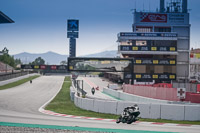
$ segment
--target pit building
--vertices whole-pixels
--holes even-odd
[[[172,0],[166,5],[166,0],[160,0],[160,9],[155,12],[146,12],[134,10],[133,15],[134,19],[132,27],[132,32],[122,32],[118,33],[118,52],[121,58],[134,58],[133,77],[131,77],[131,73],[123,73],[123,79],[126,83],[133,79],[134,84],[153,83],[171,82],[176,80],[185,82],[185,80],[189,79],[190,73],[189,65],[190,53],[190,26],[187,0]]]

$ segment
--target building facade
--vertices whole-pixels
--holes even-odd
[[[200,84],[200,49],[192,49],[190,55],[190,80],[192,81],[199,82]]]
[[[134,20],[132,27],[132,32],[120,32],[118,35],[118,40],[119,46],[118,51],[122,59],[123,58],[131,58],[134,60],[133,77],[130,76],[131,73],[124,73],[123,79],[126,81],[134,80],[135,83],[140,82],[146,83],[147,82],[157,83],[166,82],[170,82],[174,80],[183,81],[190,78],[190,67],[189,63],[190,55],[190,29],[189,14],[187,8],[187,0],[173,0],[165,7],[165,0],[160,0],[160,10],[155,12],[138,12],[135,10],[133,14]]]

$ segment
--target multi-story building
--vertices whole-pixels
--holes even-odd
[[[173,80],[179,80],[179,81],[188,79],[190,75],[189,67],[190,47],[190,30],[189,15],[187,7],[187,0],[171,0],[165,8],[165,0],[160,0],[160,10],[155,12],[139,12],[135,9],[134,14],[134,21],[132,27],[132,32],[120,32],[118,35],[118,40],[119,46],[118,51],[122,59],[123,58],[134,58],[133,77],[130,77],[131,73],[124,73],[124,77],[125,83],[133,79],[135,83],[138,82],[143,82],[141,83],[150,82],[158,82],[156,83],[165,82],[170,82]]]
[[[190,79],[191,81],[195,81],[200,82],[200,49],[192,49],[190,55]]]

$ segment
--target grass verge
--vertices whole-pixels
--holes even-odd
[[[61,90],[53,100],[47,105],[45,109],[48,110],[55,111],[53,112],[59,113],[71,115],[81,116],[92,117],[102,118],[111,119],[116,119],[120,116],[116,115],[108,114],[99,113],[91,111],[84,110],[75,106],[73,102],[70,99],[70,90],[71,82],[70,77],[65,77],[65,81],[62,86],[62,88]],[[164,123],[168,123],[185,124],[200,125],[200,121],[174,121],[170,120],[154,119],[140,119],[140,121],[155,122]]]
[[[80,116],[93,117],[102,118],[111,119],[115,119],[119,116],[115,115],[99,113],[91,111],[87,111],[77,107],[74,104],[70,99],[70,90],[71,82],[70,77],[65,77],[65,81],[69,81],[63,83],[62,88],[61,90],[53,100],[47,105],[45,109],[48,110],[50,110],[59,113],[73,115]]]
[[[11,83],[1,86],[0,85],[0,90],[6,89],[10,88],[15,87],[29,81],[39,77],[39,75],[34,75],[36,76],[31,76],[27,78],[23,79],[20,80],[15,82]]]

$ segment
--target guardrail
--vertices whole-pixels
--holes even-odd
[[[30,72],[17,72],[15,73],[5,73],[1,75],[0,76],[0,81],[2,81],[14,78],[26,75]]]

